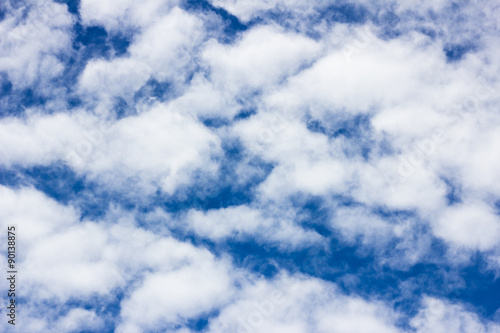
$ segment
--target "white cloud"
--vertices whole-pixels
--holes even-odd
[[[61,204],[34,189],[0,186],[0,223],[19,225],[22,270],[22,294],[29,295],[22,330],[33,332],[53,331],[102,330],[110,318],[101,317],[98,309],[66,308],[70,301],[86,302],[97,296],[106,304],[120,305],[117,332],[167,331],[190,332],[183,326],[190,319],[213,313],[207,332],[338,332],[400,332],[398,317],[389,304],[342,293],[331,283],[311,277],[281,275],[267,279],[237,270],[227,258],[220,258],[206,249],[175,239],[170,229],[219,245],[228,240],[254,240],[259,245],[271,245],[286,253],[325,241],[322,235],[299,226],[304,216],[289,203],[294,196],[319,197],[328,218],[318,222],[338,233],[345,244],[360,244],[376,251],[379,264],[399,268],[413,265],[429,254],[432,237],[443,239],[449,247],[446,258],[449,264],[466,263],[470,253],[480,250],[498,272],[500,225],[496,204],[500,192],[498,115],[499,91],[498,10],[493,4],[467,4],[458,20],[450,10],[451,2],[420,0],[394,6],[399,21],[393,28],[402,34],[381,40],[384,30],[370,22],[364,25],[315,23],[315,40],[300,33],[324,2],[212,0],[245,22],[261,15],[264,21],[237,35],[233,44],[219,43],[213,15],[180,9],[178,1],[148,0],[144,2],[81,0],[80,10],[83,26],[103,25],[110,34],[120,33],[132,38],[125,56],[89,60],[74,87],[54,87],[65,68],[59,57],[71,51],[73,18],[62,4],[44,2],[13,10],[0,22],[0,68],[17,89],[35,87],[48,96],[74,88],[74,97],[85,101],[82,109],[49,114],[65,96],[54,97],[43,106],[26,110],[23,117],[3,117],[0,121],[0,166],[10,170],[63,162],[87,180],[94,181],[100,189],[112,189],[143,203],[158,189],[171,196],[179,188],[215,179],[226,141],[243,143],[242,159],[234,162],[238,185],[247,185],[255,176],[264,177],[267,171],[248,164],[262,162],[273,170],[256,188],[252,204],[203,211],[191,209],[172,216],[158,207],[142,221],[118,208],[96,221],[82,220],[78,208]],[[427,297],[411,325],[418,332],[500,332],[499,327],[463,307]],[[151,79],[171,85],[172,102],[135,101],[135,94]],[[458,61],[448,61],[443,48],[451,44],[472,42],[475,49]],[[256,110],[251,115],[215,129],[202,125],[201,117],[232,118],[241,111]],[[295,32],[270,24],[264,12],[275,9],[291,13],[285,20]],[[117,97],[124,98],[135,114],[119,119],[111,111]],[[409,211],[414,216],[400,220],[374,214],[375,209]],[[341,123],[360,115],[368,119],[367,127]],[[338,195],[355,202],[351,207],[339,207]],[[307,121],[315,121],[327,134],[309,129]],[[458,200],[451,206],[447,197],[453,186]],[[379,7],[363,1],[370,11],[378,14]],[[355,132],[347,135],[343,126],[357,127]],[[414,31],[434,32],[435,38]],[[357,280],[351,274],[339,280]],[[118,302],[117,291],[126,295]],[[45,304],[55,305],[45,313]]]
[[[18,190],[14,190],[4,186],[0,186],[0,196],[2,199],[0,202],[0,220],[4,229],[8,225],[17,224],[22,230],[22,237],[24,244],[29,245],[38,240],[48,235],[56,233],[75,222],[76,220],[77,211],[72,207],[65,207],[59,204],[54,200],[48,198],[42,193],[31,188],[23,188]],[[25,208],[30,206],[30,210]]]
[[[111,61],[103,60],[93,60],[88,62],[80,78],[79,84],[80,91],[86,96],[95,96],[99,97],[116,96],[131,96],[144,85],[149,78],[152,70],[148,65],[129,58],[120,58]]]
[[[188,318],[192,318],[217,308],[229,300],[234,288],[226,265],[214,262],[208,257],[206,262],[198,261],[193,265],[170,272],[160,272],[146,275],[142,284],[131,293],[130,297],[123,301],[121,305],[121,315],[123,323],[117,328],[117,332],[142,332],[149,329],[167,328],[182,323]]]
[[[204,74],[197,73],[194,76],[186,90],[180,97],[172,101],[172,104],[177,108],[187,113],[201,117],[210,117],[233,118],[240,110],[241,106],[238,101],[234,98],[233,94],[226,90],[216,86],[215,84],[206,78]]]
[[[248,2],[250,1],[238,0],[213,0],[211,1],[214,6],[223,8],[230,13],[236,16],[244,22],[247,22],[261,14],[265,14],[266,11],[272,10],[278,8],[287,8],[299,12],[311,13],[314,6],[318,1],[291,0],[287,1],[281,0],[259,0]]]
[[[79,308],[75,308],[70,310],[67,315],[59,319],[54,328],[62,332],[75,332],[79,331],[84,330],[96,331],[100,329],[104,326],[104,321],[96,315],[95,311],[87,310]]]
[[[186,89],[184,94],[174,101],[177,106],[187,112],[200,116],[215,116],[225,118],[232,118],[241,108],[252,107],[252,94],[280,83],[284,78],[295,73],[315,59],[321,52],[321,44],[301,35],[284,31],[276,26],[260,26],[242,34],[234,44],[222,44],[213,39],[208,40],[201,48],[199,63],[204,71],[196,74]],[[197,38],[190,35],[190,39]]]
[[[297,34],[280,31],[277,27],[263,26],[252,29],[247,33],[234,45],[221,45],[212,40],[203,52],[203,59],[208,63],[210,70],[210,76],[214,83],[222,89],[231,91],[233,94],[246,89],[261,89],[265,86],[275,83],[287,75],[293,74],[302,65],[306,64],[315,58],[321,49],[320,45],[312,40]]]
[[[184,319],[194,317],[226,302],[232,293],[233,270],[227,260],[218,259],[208,251],[185,242],[178,241],[169,236],[159,236],[137,227],[131,216],[121,213],[118,220],[107,220],[110,216],[101,221],[81,221],[75,210],[57,203],[35,190],[23,188],[15,191],[2,187],[2,215],[0,219],[5,230],[7,225],[17,223],[18,246],[22,251],[18,265],[23,268],[21,296],[27,297],[27,307],[40,307],[47,302],[61,306],[71,300],[87,300],[98,295],[102,301],[114,302],[114,291],[120,289],[127,290],[128,297],[121,303],[122,330],[137,326],[144,328],[162,324],[167,326],[182,323]],[[80,321],[85,320],[90,329],[95,329],[102,324],[102,319],[96,318],[94,312],[73,309],[55,325],[65,332],[84,327]],[[31,332],[43,331],[47,323],[41,314],[32,313],[24,325],[33,325]],[[27,205],[32,208],[26,212]]]
[[[0,23],[0,33],[3,37],[0,41],[0,71],[5,71],[14,87],[23,89],[30,86],[36,82],[46,85],[54,78],[60,75],[64,69],[63,63],[57,57],[70,52],[72,33],[71,29],[75,19],[67,10],[67,6],[50,1],[33,2],[29,2],[15,11],[10,11]]]
[[[177,186],[188,181],[192,172],[202,167],[207,172],[212,173],[217,170],[217,164],[210,159],[220,151],[220,139],[212,133],[194,118],[183,114],[159,103],[137,116],[123,119],[113,123],[106,122],[85,112],[77,112],[73,115],[57,114],[48,116],[32,115],[25,121],[15,118],[5,118],[0,121],[0,139],[4,144],[0,149],[1,163],[8,167],[14,165],[28,166],[38,164],[48,165],[62,159],[79,173],[87,174],[92,178],[97,179],[112,187],[124,180],[133,178],[135,182],[139,181],[139,187],[149,191],[152,183],[169,192],[174,192]]]
[[[55,332],[68,333],[79,332],[83,330],[94,332],[105,330],[106,318],[99,317],[95,310],[89,310],[77,307],[70,308],[61,306],[56,304],[51,304],[50,308],[45,308],[41,310],[40,306],[29,303],[24,303],[22,307],[23,320],[16,319],[16,329],[27,332]],[[5,322],[0,323],[0,328],[7,332],[12,329],[12,325]],[[2,300],[2,306],[6,305]]]
[[[357,207],[340,207],[335,210],[335,215],[332,222],[332,225],[343,233],[344,240],[350,242],[355,242],[358,236],[362,236],[363,237],[362,241],[369,243],[386,243],[393,235],[394,229],[393,231],[394,224],[391,224],[391,221],[387,221],[369,211],[365,208]]]
[[[220,151],[220,139],[211,132],[195,119],[160,105],[147,112],[142,114],[137,117],[125,118],[114,125],[106,138],[101,145],[97,145],[94,153],[89,156],[89,167],[94,176],[98,178],[103,174],[111,178],[111,184],[115,184],[116,180],[139,175],[146,181],[153,181],[166,191],[172,193],[179,184],[189,182],[190,174],[197,169],[203,168],[204,172],[212,173],[217,170],[217,164],[211,161],[212,157]]]
[[[346,180],[349,173],[344,161],[339,160],[345,156],[339,149],[338,142],[331,141],[324,135],[320,133],[313,133],[306,128],[305,124],[296,119],[291,118],[287,115],[282,117],[278,112],[273,110],[268,112],[261,112],[257,115],[235,124],[232,130],[235,135],[239,136],[252,153],[259,155],[264,161],[277,164],[268,178],[258,186],[264,197],[275,199],[284,195],[289,195],[297,191],[301,191],[317,195],[322,195],[332,192],[340,192],[346,189]]]
[[[400,210],[416,210],[423,221],[428,221],[433,225],[449,225],[442,230],[453,230],[453,221],[437,223],[436,219],[447,206],[447,186],[442,178],[451,179],[458,187],[463,186],[463,196],[477,201],[490,200],[487,194],[498,195],[495,167],[498,159],[493,148],[498,137],[494,129],[498,124],[498,116],[492,111],[498,100],[496,92],[498,83],[486,69],[493,73],[498,71],[497,66],[485,59],[496,58],[492,45],[462,60],[461,66],[446,61],[441,40],[433,40],[418,34],[411,34],[388,41],[381,41],[373,34],[365,45],[354,43],[354,52],[350,54],[349,43],[365,27],[355,30],[338,27],[331,30],[328,53],[310,67],[290,77],[279,87],[266,92],[259,103],[258,114],[235,124],[233,133],[241,139],[249,151],[275,165],[271,175],[258,187],[265,197],[274,198],[299,192],[320,195],[331,193],[351,194],[356,200],[371,206],[379,206]],[[349,139],[333,138],[307,130],[303,121],[308,114],[328,128],[335,116],[358,113],[371,115],[371,132],[364,133],[372,143],[368,161],[350,153]],[[489,238],[478,235],[468,242],[482,249],[489,249],[496,236],[494,224],[483,222],[484,226],[490,233]],[[442,237],[442,233],[433,228],[437,236]],[[449,244],[456,242],[447,236]],[[473,109],[468,113],[460,108]],[[386,145],[387,152],[380,147]]]
[[[367,163],[357,164],[358,169],[357,173],[359,186],[352,191],[354,198],[371,206],[384,206],[390,209],[401,210],[412,210],[417,209],[423,217],[427,217],[430,213],[443,208],[446,204],[446,187],[436,174],[427,169],[420,167],[415,168],[411,176],[405,177],[407,173],[401,173],[400,169],[404,169],[405,162],[396,157],[381,158],[374,166]]]
[[[180,80],[184,77],[183,73],[188,69],[187,66],[196,53],[195,47],[202,41],[205,33],[203,23],[199,18],[176,7],[172,11],[142,33],[134,42],[129,49],[132,58],[137,58],[150,66],[152,70],[151,76],[162,82],[167,78],[173,81]]]
[[[306,247],[314,243],[321,241],[321,236],[313,231],[307,231],[296,225],[297,217],[292,207],[277,207],[273,209],[268,207],[256,208],[251,208],[247,206],[236,206],[203,212],[195,210],[190,210],[185,218],[188,227],[200,236],[218,241],[232,239],[243,240],[248,237],[251,237],[260,243],[263,242],[276,244],[282,248],[289,248]]]
[[[128,0],[116,0],[103,2],[96,0],[82,0],[80,6],[80,11],[83,23],[88,26],[97,25],[103,25],[108,31],[113,31],[130,28],[142,28],[154,23],[163,16],[174,6],[180,2],[176,0],[166,1],[150,0],[139,3]]]
[[[382,265],[401,269],[407,267],[409,267],[423,260],[430,253],[431,237],[419,227],[423,222],[414,217],[400,216],[383,217],[372,212],[368,207],[350,206],[333,208],[334,213],[331,223],[331,227],[342,235],[341,241],[353,246],[361,246],[360,253],[366,250],[373,251],[373,254]]]
[[[495,333],[500,332],[500,325],[490,322],[483,323],[475,313],[469,311],[462,306],[454,304],[426,296],[423,300],[423,307],[415,317],[411,321],[411,326],[419,333],[429,332],[438,333],[452,332],[463,333]]]
[[[230,305],[224,308],[216,319],[211,321],[208,332],[212,333],[232,332],[243,333],[260,332],[327,333],[368,332],[399,332],[393,324],[398,316],[382,303],[375,301],[368,301],[357,297],[344,295],[337,290],[335,286],[317,279],[282,274],[269,281],[257,280],[245,285],[237,299]]]
[[[443,78],[430,75],[446,66],[439,43],[420,42],[421,36],[416,34],[389,41],[378,40],[371,25],[367,25],[354,29],[340,27],[332,29],[326,40],[330,39],[332,46],[328,53],[312,66],[293,77],[280,89],[270,92],[265,97],[266,103],[271,107],[304,111],[308,109],[313,116],[322,119],[325,112],[336,112],[345,111],[356,114],[398,106],[403,110],[402,103],[421,101],[423,95],[435,95],[435,88]],[[434,99],[426,101],[432,103]]]
[[[484,251],[497,247],[500,242],[500,217],[494,212],[492,208],[481,202],[466,203],[448,208],[437,218],[436,222],[433,226],[435,234],[455,245],[465,247],[474,250],[476,249]]]
[[[198,18],[176,7],[170,11],[135,36],[126,56],[109,60],[93,60],[88,62],[80,77],[79,84],[80,93],[89,101],[96,97],[102,105],[97,104],[97,109],[103,112],[109,112],[113,97],[121,97],[132,103],[134,94],[150,79],[155,79],[161,82],[167,81],[181,85],[194,66],[193,58],[196,53],[195,48],[203,39],[204,31],[203,22]]]

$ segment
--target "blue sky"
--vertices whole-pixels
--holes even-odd
[[[15,328],[2,319],[0,331],[10,332],[341,333],[441,332],[500,333],[500,161],[499,7],[494,1],[380,1],[228,0],[190,1],[178,0],[114,1],[83,0],[79,1],[5,1],[0,4],[0,219],[2,226],[18,224],[19,272],[18,322]],[[2,309],[8,301],[5,283],[0,285]],[[2,267],[8,267],[5,250],[1,257]]]

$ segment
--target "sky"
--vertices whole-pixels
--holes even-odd
[[[489,0],[357,0],[108,0],[5,0],[0,2],[0,207],[2,276],[7,276],[7,226],[17,225],[17,325],[7,323],[8,283],[0,283],[1,332],[43,332],[300,333],[499,333],[500,325],[500,3]]]

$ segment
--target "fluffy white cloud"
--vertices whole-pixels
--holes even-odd
[[[345,190],[349,172],[344,161],[339,160],[344,157],[338,143],[334,140],[330,141],[326,135],[309,131],[304,123],[298,120],[273,110],[268,112],[262,112],[246,120],[236,123],[233,128],[234,134],[239,136],[252,153],[257,154],[266,161],[276,165],[269,177],[258,187],[264,197],[276,199],[281,196],[291,194],[297,191],[301,191],[317,195],[322,195],[333,192],[340,192]]]
[[[181,187],[194,188],[222,177],[219,163],[234,152],[224,152],[226,142],[244,147],[224,167],[235,167],[236,185],[246,186],[256,178],[266,178],[252,190],[253,203],[205,211],[192,208],[170,215],[160,208],[142,215],[113,208],[96,220],[81,219],[77,201],[64,205],[31,188],[0,187],[0,225],[19,225],[22,295],[28,295],[21,329],[32,332],[103,331],[110,324],[119,332],[167,331],[187,333],[186,322],[210,314],[207,332],[336,332],[404,332],[391,304],[341,293],[332,283],[308,276],[280,274],[268,279],[235,268],[229,259],[174,237],[189,237],[218,246],[227,241],[252,241],[288,253],[332,240],[300,225],[308,214],[290,203],[317,197],[325,217],[318,227],[339,237],[341,245],[358,245],[376,252],[374,264],[402,270],[425,259],[436,237],[448,244],[447,264],[467,263],[468,256],[478,250],[488,258],[491,269],[499,271],[500,220],[497,209],[500,192],[498,115],[500,62],[497,9],[493,4],[465,4],[458,20],[450,2],[421,0],[381,6],[367,2],[367,24],[331,24],[317,15],[327,2],[211,0],[245,22],[260,16],[263,20],[236,35],[233,44],[225,44],[219,33],[224,22],[213,14],[178,8],[181,2],[150,0],[143,2],[81,0],[81,24],[102,26],[110,33],[132,37],[126,54],[108,59],[89,59],[74,87],[54,87],[65,68],[61,58],[71,47],[74,19],[63,5],[46,1],[10,11],[0,23],[0,69],[17,88],[35,87],[53,97],[46,105],[26,110],[21,117],[0,118],[0,167],[15,170],[63,162],[101,190],[114,190],[148,207],[151,192],[172,195]],[[466,307],[427,297],[409,325],[418,332],[499,332],[498,325],[484,320]],[[171,87],[171,100],[160,104],[136,95],[151,79]],[[67,307],[75,302],[90,302],[96,298],[110,306],[119,306],[119,316],[110,319],[102,308]],[[81,109],[52,112],[68,91],[83,102]],[[454,45],[474,48],[460,59],[450,60],[443,50]],[[117,98],[124,98],[133,112],[119,119],[112,111]],[[397,16],[392,27],[397,34],[388,39],[386,22],[381,18],[389,12]],[[283,12],[284,29],[265,16],[268,10]],[[407,218],[378,215],[376,211],[407,211]],[[224,118],[220,126],[206,126],[200,121],[207,117]],[[338,203],[339,196],[353,203],[350,207]],[[356,276],[346,275],[338,281],[357,280]],[[234,119],[243,110],[251,115]]]
[[[63,332],[75,332],[80,331],[83,329],[85,330],[96,331],[103,328],[104,324],[103,319],[98,317],[94,311],[78,308],[74,308],[69,311],[66,315],[58,320],[55,325],[54,329]]]
[[[51,304],[51,308],[41,311],[39,305],[25,303],[23,306],[23,321],[16,320],[16,328],[28,332],[55,332],[68,333],[79,332],[83,330],[94,332],[105,330],[106,322],[106,318],[99,317],[95,310],[89,310],[77,307],[70,308],[59,306],[55,304]],[[0,328],[7,332],[11,329],[12,325],[4,323],[0,323]],[[7,306],[2,300],[2,307]]]
[[[107,60],[102,59],[89,61],[80,77],[79,84],[80,93],[88,100],[96,98],[102,103],[96,107],[102,112],[107,112],[113,97],[121,97],[133,103],[133,95],[150,79],[155,79],[161,82],[167,81],[181,85],[188,75],[194,64],[195,47],[201,42],[204,30],[202,20],[176,7],[136,35],[133,42],[128,49],[128,54],[124,57]]]
[[[110,61],[104,60],[97,60],[89,61],[80,78],[80,90],[87,98],[92,97],[112,97],[131,96],[144,85],[151,75],[151,68],[146,64],[130,59],[124,59],[121,58]],[[106,107],[98,106],[98,110],[106,109]]]
[[[194,75],[194,76],[186,90],[179,98],[175,99],[172,103],[177,108],[187,113],[201,117],[218,117],[231,119],[240,111],[241,107],[240,103],[235,99],[233,94],[217,86],[206,78],[204,74],[198,73]]]
[[[78,112],[73,115],[61,114],[46,116],[35,114],[26,120],[15,118],[3,118],[0,123],[1,132],[0,139],[4,144],[0,149],[1,163],[8,167],[14,165],[30,166],[36,164],[48,165],[62,159],[79,173],[84,173],[111,186],[132,178],[134,182],[139,182],[139,187],[154,183],[169,192],[173,192],[179,184],[185,183],[196,169],[203,167],[205,171],[212,173],[217,170],[217,165],[210,160],[220,149],[220,139],[191,116],[185,115],[159,103],[135,117],[125,118],[115,122],[108,122],[84,112]]]
[[[84,139],[79,124],[70,116],[62,113],[51,116],[44,116],[36,114],[30,116],[25,121],[15,117],[3,118],[0,123],[2,148],[0,153],[2,164],[7,167],[18,165],[25,167],[37,164],[45,165],[63,157],[71,147],[76,147],[77,141]]]
[[[214,116],[224,118],[231,118],[239,112],[242,107],[250,107],[253,102],[250,97],[254,93],[278,84],[286,77],[299,71],[301,66],[305,66],[321,53],[321,44],[303,36],[295,33],[286,32],[275,26],[260,26],[246,32],[233,44],[223,44],[211,39],[202,45],[199,63],[205,71],[195,75],[186,89],[184,94],[174,101],[177,106],[187,112],[200,116]],[[191,33],[189,39],[196,40],[197,36]],[[176,63],[182,63],[178,58]]]
[[[121,303],[121,315],[123,323],[117,328],[117,332],[142,332],[146,330],[156,330],[161,327],[170,328],[182,323],[189,318],[193,318],[217,308],[229,300],[234,288],[226,265],[215,263],[211,260],[204,262],[200,260],[193,265],[170,272],[164,273],[160,272],[147,275],[141,285],[131,293],[130,297]]]
[[[434,226],[434,231],[436,235],[458,246],[462,246],[470,249],[487,250],[497,247],[500,243],[500,218],[491,207],[481,202],[476,202],[472,203],[466,203],[448,208],[438,217]]]
[[[217,7],[221,7],[230,13],[236,16],[245,23],[261,14],[264,15],[266,11],[277,9],[287,8],[297,12],[312,13],[315,4],[322,1],[314,1],[294,0],[290,1],[280,0],[259,0],[248,2],[250,1],[238,0],[211,0],[212,4]]]
[[[132,217],[117,211],[100,221],[80,221],[80,215],[70,206],[63,206],[39,192],[28,188],[13,190],[1,186],[2,203],[1,224],[5,230],[7,225],[17,224],[20,253],[18,265],[22,267],[23,281],[21,296],[27,298],[27,307],[41,307],[43,302],[54,304],[54,309],[61,310],[66,302],[78,300],[83,301],[99,296],[102,301],[114,302],[114,290],[125,290],[129,296],[121,303],[121,316],[123,320],[119,330],[130,331],[135,327],[140,331],[162,325],[171,326],[221,305],[231,297],[234,271],[227,260],[218,259],[209,251],[175,239],[167,235],[159,236],[136,226]],[[20,326],[25,328],[31,327],[30,331],[41,332],[53,326],[58,327],[62,333],[84,328],[83,321],[92,331],[102,326],[102,318],[96,318],[95,312],[73,308],[56,323],[47,321],[56,313],[43,314],[34,312]],[[27,206],[31,207],[30,212],[25,211]]]
[[[399,108],[399,117],[406,116],[410,117],[414,114],[408,110],[407,105],[420,104],[424,95],[426,103],[432,104],[439,98],[435,88],[441,88],[445,82],[451,82],[451,78],[447,78],[445,58],[439,43],[431,43],[423,35],[411,34],[395,40],[383,41],[377,38],[375,28],[369,24],[355,29],[341,26],[332,29],[326,39],[331,46],[328,53],[308,68],[292,78],[281,88],[267,94],[265,101],[270,106],[302,111],[307,108],[315,118],[323,118],[325,113],[345,111],[352,113],[379,111],[386,112],[393,108]],[[403,130],[407,129],[406,123],[400,121]],[[437,72],[443,73],[444,77],[432,75]],[[427,116],[419,118],[425,120]]]
[[[203,59],[209,64],[210,76],[215,85],[236,94],[242,90],[258,90],[272,84],[297,71],[301,65],[305,65],[316,57],[321,49],[319,43],[298,34],[293,34],[281,31],[277,27],[264,26],[249,30],[235,45],[222,45],[212,41],[203,52]]]
[[[396,216],[383,218],[383,217],[374,213],[365,207],[348,207],[336,207],[331,224],[334,229],[339,231],[342,235],[342,241],[352,244],[361,244],[375,251],[374,255],[378,256],[383,264],[393,267],[408,267],[420,261],[424,256],[429,254],[430,250],[430,237],[421,231],[417,226],[422,222],[412,217],[402,217]]]
[[[0,203],[0,221],[4,227],[10,224],[16,224],[23,229],[23,242],[28,245],[52,233],[56,233],[65,227],[74,223],[76,219],[77,211],[72,207],[66,207],[59,204],[54,200],[49,199],[42,193],[31,188],[23,188],[19,190],[14,190],[4,186],[0,186],[0,195],[2,199]],[[26,207],[30,207],[29,211]]]
[[[494,149],[498,136],[495,129],[500,120],[493,110],[498,101],[498,82],[491,74],[483,75],[487,67],[492,74],[498,72],[498,65],[485,59],[497,58],[491,44],[476,54],[464,58],[458,66],[447,61],[443,51],[443,43],[438,39],[432,40],[420,34],[410,34],[388,41],[379,40],[370,25],[358,28],[334,27],[325,43],[328,53],[309,67],[287,78],[281,86],[267,91],[259,102],[258,114],[234,124],[234,135],[240,138],[250,152],[275,165],[273,171],[259,189],[268,199],[299,192],[320,195],[331,193],[350,194],[356,200],[371,206],[379,206],[399,210],[416,210],[423,220],[444,229],[433,228],[436,236],[442,237],[443,230],[453,230],[453,221],[444,222],[438,218],[447,206],[448,178],[456,187],[463,188],[462,196],[477,201],[485,200],[487,208],[489,195],[498,196],[495,168],[498,159]],[[360,113],[370,117],[370,131],[357,138],[328,137],[320,133],[313,133],[305,127],[304,120],[311,117],[328,129],[332,120]],[[477,234],[471,242],[483,250],[490,249],[497,239],[495,225],[484,221],[486,233]],[[355,139],[372,140],[371,150],[367,158],[358,155],[351,144]],[[451,244],[456,242],[450,237],[444,237]],[[361,228],[368,231],[374,224]]]
[[[500,332],[500,325],[492,322],[482,322],[475,313],[469,311],[462,306],[454,304],[426,296],[423,300],[423,307],[419,312],[416,317],[411,320],[411,326],[419,333],[427,332],[440,333],[448,332],[467,333],[477,332],[478,333],[495,333]]]
[[[283,248],[289,248],[306,247],[321,241],[321,236],[313,231],[307,231],[295,224],[297,217],[292,207],[279,208],[271,209],[267,207],[257,208],[251,208],[247,206],[236,206],[204,212],[196,210],[190,210],[185,218],[185,223],[198,235],[219,241],[229,239],[243,240],[249,237],[257,239],[257,242],[265,242],[274,243]]]
[[[90,26],[95,25],[103,25],[107,30],[114,31],[124,29],[142,28],[151,24],[166,14],[174,6],[180,2],[176,0],[164,1],[154,0],[150,0],[139,3],[127,0],[116,0],[104,2],[96,0],[83,0],[80,4],[80,11],[83,23]]]
[[[16,88],[25,88],[37,82],[45,85],[49,83],[51,79],[60,75],[64,69],[64,65],[58,57],[64,54],[68,54],[71,48],[72,33],[71,29],[75,18],[66,10],[68,6],[50,1],[44,1],[34,2],[28,1],[24,6],[9,12],[0,23],[0,33],[3,37],[0,41],[0,71],[7,73],[9,79]]]
[[[370,332],[400,332],[394,325],[397,315],[382,303],[351,296],[347,296],[338,291],[334,285],[315,279],[298,276],[288,276],[283,274],[270,281],[257,280],[245,285],[239,296],[233,303],[222,310],[219,316],[210,323],[208,332],[213,333],[235,332],[240,333],[260,332],[327,333]]]

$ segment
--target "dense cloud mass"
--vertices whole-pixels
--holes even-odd
[[[7,226],[17,225],[17,253],[16,326],[7,321],[8,284],[0,283],[1,332],[323,333],[500,333],[500,5],[490,0],[337,1],[309,0],[76,0],[6,1],[0,2],[0,179],[1,269],[7,274]]]

